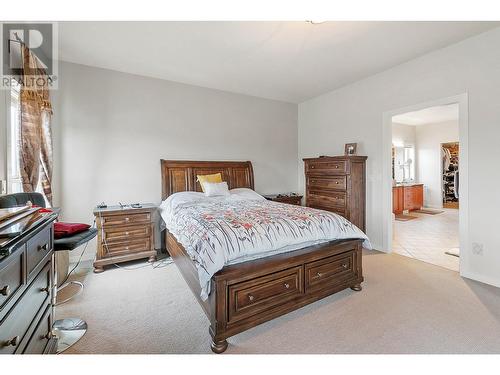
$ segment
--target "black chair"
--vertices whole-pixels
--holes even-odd
[[[54,239],[53,268],[54,288],[52,300],[52,306],[55,318],[55,306],[59,305],[68,301],[81,293],[84,287],[83,283],[76,281],[65,282],[59,287],[57,287],[57,257],[54,255],[59,251],[71,251],[85,244],[97,235],[97,229],[92,228],[72,236],[58,239]],[[66,318],[55,321],[53,325],[53,334],[58,337],[58,344],[57,353],[62,352],[74,344],[84,335],[87,330],[87,323],[79,318]],[[30,202],[34,205],[42,207],[46,207],[45,200],[42,194],[38,193],[17,193],[0,196],[0,208],[10,208],[18,206],[23,206]],[[56,302],[57,292],[70,285],[76,285],[80,288],[78,292],[63,301]]]

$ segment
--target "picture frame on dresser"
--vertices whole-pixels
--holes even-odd
[[[348,156],[353,156],[357,154],[357,143],[348,143],[346,144],[345,145],[345,155]]]

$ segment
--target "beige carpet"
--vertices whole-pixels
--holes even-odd
[[[227,353],[500,353],[500,289],[460,278],[458,273],[402,256],[371,252],[365,254],[363,261],[365,280],[361,293],[347,290],[228,339],[230,344]],[[86,287],[84,292],[74,300],[58,308],[58,317],[79,316],[89,323],[88,333],[66,353],[211,353],[209,347],[208,321],[174,265],[163,268],[142,268],[134,270],[112,269],[101,274],[88,273],[84,275]]]

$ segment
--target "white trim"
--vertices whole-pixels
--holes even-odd
[[[488,277],[486,277],[483,275],[479,275],[472,272],[464,271],[461,270],[460,275],[465,278],[476,281],[486,284],[494,286],[500,288],[500,279],[496,279]]]
[[[460,192],[459,225],[460,241],[460,276],[468,277],[464,275],[468,275],[477,280],[481,280],[468,271],[469,241],[469,226],[468,222],[469,212],[469,206],[468,183],[469,179],[468,168],[468,140],[469,136],[468,127],[468,94],[464,93],[458,95],[434,100],[418,104],[384,112],[383,115],[383,145],[382,156],[383,166],[382,170],[383,200],[382,204],[383,210],[383,251],[388,253],[392,252],[393,225],[392,214],[392,191],[391,156],[392,134],[392,117],[399,114],[415,111],[430,107],[458,103],[459,107],[459,132],[460,152],[459,150]]]

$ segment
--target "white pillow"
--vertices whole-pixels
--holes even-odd
[[[204,184],[205,196],[209,197],[218,196],[228,196],[230,195],[227,183],[228,182],[214,183],[205,182]]]

